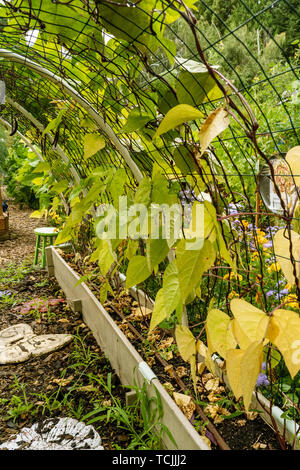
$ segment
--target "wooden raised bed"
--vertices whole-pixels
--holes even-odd
[[[123,385],[134,385],[134,381],[139,387],[146,383],[149,398],[156,396],[154,386],[158,391],[162,400],[163,414],[161,422],[170,430],[177,445],[176,448],[166,433],[163,434],[163,443],[166,448],[172,450],[176,449],[183,450],[211,450],[178,407],[154,374],[115,323],[85,283],[81,283],[75,286],[80,277],[63,259],[54,247],[50,246],[46,250],[48,271],[49,275],[55,276],[60,286],[64,292],[68,300],[78,306],[81,300],[82,315],[85,322],[92,332],[97,342],[109,360],[112,366],[118,375]],[[146,374],[141,373],[144,368]],[[151,371],[154,376],[151,380]]]

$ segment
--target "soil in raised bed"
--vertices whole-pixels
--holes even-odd
[[[44,270],[30,268],[17,279],[6,281],[0,278],[0,290],[8,290],[11,294],[4,300],[0,298],[0,330],[18,323],[29,323],[35,334],[62,333],[74,335],[74,341],[57,351],[17,364],[0,365],[0,443],[7,441],[20,431],[24,427],[28,427],[50,417],[72,417],[80,420],[97,406],[105,406],[107,411],[113,404],[111,397],[100,384],[89,377],[101,377],[104,382],[111,378],[113,396],[117,399],[121,405],[125,407],[125,394],[128,390],[121,385],[109,362],[104,356],[89,329],[84,323],[80,313],[73,313],[67,305],[64,295],[55,279],[49,279]],[[101,422],[92,423],[100,435],[105,450],[120,449],[127,449],[132,439],[130,432],[111,420]],[[20,308],[27,302],[35,298],[49,299],[58,298],[64,300],[55,306],[51,306],[46,313],[37,311],[25,314],[20,312]],[[24,393],[30,409],[24,407]],[[46,406],[47,397],[54,409]],[[141,423],[137,421],[135,424],[137,431]],[[68,395],[67,403],[58,405],[64,402],[67,393]],[[55,410],[54,396],[58,406]]]
[[[188,371],[181,378],[190,395],[193,395],[193,384],[190,377],[188,363],[184,362],[178,353],[173,335],[171,330],[156,328],[149,337],[154,339],[152,345],[160,351],[162,357],[168,363],[169,367],[164,367],[150,351],[148,331],[151,318],[135,315],[139,304],[124,290],[114,291],[114,297],[109,293],[107,302],[103,304],[107,311],[140,354],[152,369],[172,397],[174,392],[184,393],[172,376],[172,371]],[[207,415],[223,438],[232,450],[282,450],[279,441],[275,433],[263,420],[257,412],[244,413],[243,409],[231,394],[230,402],[226,407],[228,415],[217,414],[214,418],[214,406],[226,402],[228,391],[220,380],[219,393],[212,394],[205,389],[205,381],[201,387],[197,399],[201,401],[202,409],[206,410]],[[87,266],[83,266],[80,256],[75,264],[73,255],[59,252],[74,270],[83,275],[87,273]],[[102,280],[99,276],[85,281],[98,298]],[[210,438],[212,449],[218,449],[213,437],[200,426],[199,433]],[[133,325],[138,333],[144,337],[144,342],[137,338],[134,332],[130,329],[129,324]],[[202,373],[201,378],[205,379],[213,377],[206,368]],[[198,420],[195,412],[190,420],[193,425]],[[115,310],[122,313],[126,318],[121,319]],[[212,414],[208,410],[212,407]],[[287,449],[291,448],[287,444]]]
[[[170,372],[166,371],[164,366],[151,354],[145,354],[145,345],[139,341],[127,327],[127,322],[119,319],[115,312],[111,310],[109,306],[112,302],[117,309],[124,309],[124,302],[128,304],[129,308],[133,311],[137,308],[136,302],[129,296],[122,296],[121,302],[114,298],[109,300],[105,306],[107,310],[111,315],[120,328],[131,341],[133,345],[141,355],[148,363],[157,376],[160,381],[166,388],[172,397],[174,391],[182,393],[176,382],[172,377],[172,370],[181,371],[186,370],[186,375],[181,377],[184,384],[192,396],[193,384],[189,372],[189,366],[181,357],[178,353],[165,346],[174,337],[166,331],[160,330],[161,336],[158,347],[163,357],[167,361],[171,368]],[[258,414],[254,412],[248,414],[244,413],[235,417],[226,418],[220,423],[214,423],[217,429],[225,441],[232,450],[251,450],[255,449],[264,450],[277,450],[281,449],[280,445],[276,436],[273,431],[262,419]],[[211,394],[202,387],[201,402],[206,401],[207,405],[213,407],[217,402],[209,401],[216,399],[222,400],[227,395],[225,390],[209,398]],[[145,329],[141,327],[141,321],[134,321],[134,326],[140,334],[145,334]],[[213,377],[206,368],[201,375]],[[232,405],[227,408],[229,412],[234,413],[236,408]],[[193,424],[193,419],[197,416],[195,412],[190,422]],[[202,435],[211,437],[209,433],[202,433]],[[212,448],[217,448],[214,443],[212,438]],[[207,416],[213,421],[208,411]],[[236,402],[235,398],[231,398],[232,402]],[[220,381],[221,387],[225,385]],[[128,311],[126,304],[125,312]],[[170,346],[174,346],[174,341]],[[221,419],[219,414],[218,419]]]

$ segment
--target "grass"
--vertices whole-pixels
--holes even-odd
[[[0,290],[5,288],[8,285],[12,287],[15,284],[19,283],[25,276],[25,275],[40,269],[40,268],[32,266],[33,265],[28,262],[21,265],[17,265],[13,263],[9,263],[5,268],[0,268]]]
[[[62,412],[68,416],[92,425],[101,432],[104,424],[114,424],[117,429],[126,433],[129,437],[130,442],[125,450],[157,450],[162,448],[162,433],[167,433],[171,440],[176,444],[170,431],[161,423],[162,413],[162,406],[160,396],[156,390],[156,396],[149,399],[146,392],[146,387],[129,387],[136,391],[136,401],[131,405],[124,405],[120,397],[115,396],[111,379],[112,375],[110,371],[105,378],[101,375],[88,374],[96,393],[92,395],[90,404],[94,409],[86,415],[85,410],[87,406],[83,398],[72,398],[72,394],[83,387],[74,381],[66,393],[61,386],[53,393],[27,393],[25,383],[19,383],[17,377],[11,387],[13,394],[10,400],[1,399],[1,403],[7,414],[5,420],[12,419],[14,423],[21,419],[41,415],[47,417],[56,416]],[[123,449],[119,444],[115,443],[111,446],[117,450]]]
[[[130,434],[131,441],[126,450],[158,450],[162,448],[162,433],[167,433],[172,442],[176,445],[173,437],[169,430],[161,423],[162,413],[162,405],[160,396],[155,388],[156,396],[149,399],[146,392],[146,388],[145,384],[141,387],[127,387],[136,391],[136,400],[134,404],[125,406],[121,404],[120,400],[113,395],[111,384],[111,374],[108,374],[106,384],[101,376],[94,379],[109,393],[112,402],[110,406],[105,405],[97,406],[94,410],[83,417],[83,420],[87,420],[87,424],[94,424],[97,422],[106,422],[110,421],[116,424],[118,428],[125,430]],[[115,445],[115,450],[120,450],[121,446]]]
[[[16,295],[18,294],[12,293],[8,294],[6,294],[1,296],[0,299],[0,304],[2,303],[8,305],[14,305],[17,301],[20,302],[24,299],[20,298],[21,297]]]
[[[17,377],[15,376],[14,382],[10,389],[15,392],[12,396],[8,404],[7,403],[8,410],[8,414],[5,419],[7,420],[12,419],[15,423],[19,418],[23,418],[29,414],[34,414],[38,411],[34,409],[34,404],[30,402],[26,392],[26,385],[23,383],[19,384]]]

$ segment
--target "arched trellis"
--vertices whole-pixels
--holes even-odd
[[[20,131],[16,131],[16,135],[20,138],[25,145],[26,146],[28,146],[33,153],[37,156],[40,161],[44,161],[42,155],[36,148]],[[13,129],[11,124],[4,120],[5,119],[0,118],[0,123],[11,132],[12,130]]]
[[[90,103],[85,99],[65,80],[45,68],[40,66],[34,62],[18,54],[12,52],[8,50],[0,49],[0,57],[11,61],[19,63],[37,72],[41,75],[57,84],[60,88],[76,101],[95,121],[99,127],[106,135],[120,153],[131,170],[137,181],[140,182],[142,178],[142,174],[141,172],[135,163],[131,158],[127,149],[120,141],[112,129],[103,119]]]
[[[160,153],[162,157],[158,162],[160,166],[162,159],[176,180],[177,175],[173,165],[174,161],[173,157],[178,145],[174,138],[171,143],[166,139],[160,147],[155,143],[145,147],[145,152],[138,153],[138,161],[140,169],[133,159],[132,145],[140,146],[130,134],[120,138],[117,135],[120,129],[120,124],[114,129],[106,123],[101,114],[105,115],[105,105],[98,102],[97,94],[92,87],[102,81],[97,76],[89,82],[84,80],[80,81],[80,67],[87,65],[95,75],[99,64],[99,76],[107,71],[108,76],[103,83],[107,90],[109,84],[118,91],[120,91],[114,81],[119,78],[122,86],[128,85],[121,98],[127,99],[130,91],[134,92],[137,86],[132,76],[126,76],[126,58],[125,58],[121,66],[119,60],[125,48],[129,50],[127,57],[137,59],[138,65],[133,69],[136,74],[142,71],[142,81],[137,81],[141,97],[141,110],[145,113],[146,107],[145,93],[150,95],[150,89],[157,85],[156,80],[167,89],[164,105],[168,104],[168,100],[173,104],[174,96],[179,96],[179,101],[197,105],[197,96],[193,96],[192,89],[195,84],[192,80],[188,88],[182,75],[191,68],[198,67],[197,71],[201,70],[201,58],[207,66],[202,51],[215,51],[220,58],[224,59],[221,48],[217,48],[230,35],[226,24],[223,33],[214,42],[206,40],[206,46],[199,50],[199,43],[193,42],[193,50],[190,43],[185,50],[191,55],[180,61],[176,60],[172,62],[171,57],[177,59],[176,54],[172,48],[170,42],[163,43],[163,36],[158,34],[158,29],[165,27],[165,32],[172,33],[175,42],[182,39],[172,21],[168,22],[164,16],[167,9],[173,9],[172,14],[184,22],[186,28],[193,32],[194,37],[198,34],[198,42],[205,38],[204,31],[197,27],[193,12],[183,4],[173,5],[166,1],[159,6],[162,10],[162,14],[156,18],[152,11],[148,11],[144,5],[136,5],[137,21],[136,20],[138,32],[134,30],[135,23],[131,18],[121,17],[124,11],[131,15],[133,10],[129,6],[124,9],[109,2],[104,2],[109,10],[117,10],[115,17],[117,28],[114,22],[102,15],[101,11],[97,12],[92,8],[93,2],[82,2],[81,8],[83,17],[89,14],[93,33],[101,26],[101,36],[104,29],[113,34],[117,52],[114,54],[113,46],[103,45],[101,38],[93,38],[94,44],[89,43],[88,47],[76,53],[76,38],[70,48],[72,63],[76,63],[73,68],[62,60],[63,54],[61,50],[58,54],[58,50],[63,43],[68,56],[68,30],[72,31],[72,25],[67,24],[66,29],[59,23],[59,28],[51,31],[53,18],[46,18],[44,13],[47,13],[46,2],[35,17],[31,17],[32,11],[25,2],[21,1],[17,8],[5,0],[7,24],[12,26],[2,34],[0,56],[6,59],[1,62],[8,67],[8,90],[14,103],[18,101],[25,111],[27,106],[13,97],[15,93],[13,86],[17,86],[18,82],[12,82],[11,91],[9,87],[9,66],[13,71],[14,65],[19,65],[23,68],[34,73],[31,80],[35,81],[35,76],[43,77],[56,85],[63,93],[76,101],[80,107],[86,111],[108,137],[109,141],[113,144],[111,148],[116,148],[130,168],[138,182],[142,176],[141,169],[146,161],[146,157],[152,159],[151,164],[155,161]],[[250,137],[232,126],[230,129],[231,135],[216,143],[230,162],[230,166],[224,167],[218,155],[219,151],[215,152],[215,156],[221,167],[221,171],[228,182],[234,175],[239,173],[239,169],[233,155],[238,152],[248,161],[248,157],[244,143]],[[32,19],[37,20],[37,25],[42,24],[41,30],[46,31],[48,37],[42,38],[38,47],[24,43],[24,34],[28,25],[32,26]],[[165,114],[164,108],[159,103],[163,96],[159,88],[155,88],[157,95],[153,100],[156,108],[154,113],[157,117],[154,127],[158,125],[160,118],[160,113]],[[206,113],[220,104],[220,100],[213,98],[199,104]],[[180,141],[185,145],[190,145],[194,148],[197,142],[191,134],[191,128],[186,127],[186,136]],[[272,6],[268,6],[246,20],[260,23],[262,17]],[[254,166],[249,158],[249,164],[245,178],[251,178],[255,177]],[[67,147],[56,146],[61,156],[65,155],[72,163]],[[116,97],[113,110],[110,116],[111,120],[117,120],[117,103],[120,98]],[[151,50],[148,40],[149,36],[158,37],[158,41]],[[158,44],[164,53],[169,55],[169,59],[161,58],[157,52]],[[297,66],[292,65],[289,60],[289,70],[296,78],[297,74]],[[232,36],[242,43],[237,33],[242,24],[232,32]],[[266,77],[267,82],[273,91],[273,81],[276,77]],[[47,53],[47,41],[54,45],[56,48]],[[268,126],[268,130],[273,140],[276,129]],[[187,168],[193,160],[190,155],[184,162]],[[245,180],[243,192],[246,199],[248,198]],[[279,48],[279,43],[275,37],[272,42]],[[128,101],[129,110],[133,108],[133,101]],[[214,185],[217,186],[217,176],[213,175]],[[226,202],[226,197],[221,194],[222,204]],[[190,58],[199,62],[192,64],[188,62]],[[234,150],[229,149],[232,141],[235,146]],[[39,24],[39,12],[43,18]],[[49,140],[53,142],[54,138],[48,135]],[[197,93],[201,93],[201,86],[197,89]],[[147,21],[141,20],[142,17],[147,17]],[[216,16],[215,12],[211,8],[211,13]],[[147,143],[151,142],[151,133]],[[140,22],[146,23],[142,28]],[[22,40],[14,41],[15,37]],[[174,84],[174,78],[179,82]],[[276,5],[283,3],[279,0]],[[244,90],[248,95],[249,89]],[[207,171],[212,172],[211,166]],[[85,42],[81,36],[80,41]],[[109,71],[111,65],[113,72]],[[123,23],[118,23],[121,18]],[[115,27],[115,31],[109,31]],[[250,57],[254,57],[253,51]],[[281,95],[277,92],[277,98]],[[210,189],[206,184],[206,190]],[[42,65],[38,63],[39,58]],[[205,5],[205,1],[200,3]],[[156,30],[155,26],[160,26]],[[235,196],[232,194],[233,201]],[[252,84],[250,88],[256,85]],[[32,113],[32,117],[36,119]]]
[[[7,97],[6,100],[8,104],[9,104],[18,111],[26,118],[42,133],[46,130],[43,125],[30,113],[19,104],[12,100],[11,98]],[[54,149],[53,149],[66,164],[66,165],[70,166],[70,170],[73,177],[77,184],[80,182],[80,177],[78,173],[74,167],[70,162],[68,157],[60,145],[56,145]],[[53,136],[47,131],[45,134],[51,144],[53,144],[54,140]]]
[[[190,58],[199,62],[203,57],[202,52],[213,51],[222,59],[221,43],[230,35],[228,26],[224,24],[223,31],[214,42],[205,39],[205,31],[197,27],[193,10],[193,2],[187,7],[179,2],[174,5],[166,1],[156,7],[162,11],[157,16],[144,5],[135,5],[136,23],[130,16],[134,10],[129,7],[123,8],[113,2],[105,2],[107,13],[102,13],[100,8],[92,2],[77,2],[75,9],[81,10],[82,15],[79,19],[81,36],[72,33],[76,30],[76,17],[73,25],[67,20],[66,26],[61,24],[62,17],[57,19],[59,28],[52,28],[52,16],[47,17],[47,9],[46,2],[38,8],[33,4],[31,9],[24,1],[14,5],[5,1],[7,23],[11,27],[2,35],[0,55],[4,64],[18,64],[56,84],[66,94],[76,101],[96,122],[131,169],[137,181],[142,178],[141,165],[137,165],[130,154],[133,141],[132,137],[122,139],[117,136],[119,128],[114,129],[106,123],[101,114],[105,107],[100,105],[96,108],[97,98],[92,86],[100,81],[98,76],[92,81],[80,81],[80,67],[87,65],[95,76],[99,64],[99,76],[107,71],[108,76],[103,82],[107,90],[109,84],[117,90],[114,80],[121,77],[121,86],[129,85],[121,98],[127,98],[130,90],[134,91],[134,81],[132,76],[125,77],[126,63],[121,65],[119,60],[126,45],[130,51],[127,57],[137,59],[138,65],[133,72],[138,73],[143,65],[143,82],[139,81],[141,95],[148,92],[157,80],[166,87],[170,103],[175,95],[183,95],[185,100],[197,104],[197,97],[193,97],[191,92],[194,82],[180,90],[178,86],[173,84],[172,80],[179,77],[192,65],[188,63]],[[191,55],[182,61],[172,61],[170,57],[177,59],[169,41],[164,44],[163,35],[159,35],[159,28],[173,35],[174,41],[178,43],[182,38],[172,20],[164,18],[166,10],[185,23],[186,32],[191,31],[199,40],[207,40],[201,52],[195,41],[186,45],[186,51]],[[234,152],[225,147],[232,141],[236,150],[241,152],[243,158],[248,158],[243,145],[247,137],[235,129],[231,128],[232,135],[220,143],[231,162],[230,169],[237,171],[237,166],[232,157]],[[156,150],[154,144],[149,152],[145,151],[154,161],[159,151],[172,172],[172,157],[177,144],[166,141]],[[46,31],[47,37],[42,37],[37,47],[24,42],[25,31],[34,24],[42,31]],[[263,24],[262,18],[273,6],[269,5],[256,12],[251,19],[248,6],[244,8],[247,15],[245,23],[252,21],[259,25]],[[112,47],[102,42],[104,28],[114,37],[113,41],[117,44],[115,55]],[[93,37],[86,48],[81,47],[89,35],[84,29],[87,23],[92,28],[88,31],[92,35],[101,28],[101,34]],[[60,49],[63,43],[67,57],[70,53],[73,68],[62,60],[63,53]],[[244,23],[240,23],[231,34],[241,44],[238,32]],[[207,108],[218,106],[219,100],[207,100]],[[165,54],[169,53],[169,62],[157,52],[159,46]],[[297,77],[297,67],[288,62],[291,73]],[[206,5],[207,11],[219,20],[215,11]],[[56,47],[47,54],[47,41]],[[273,90],[273,78],[266,77],[267,82]],[[161,97],[161,91],[157,90],[156,105]],[[144,164],[145,158],[140,152],[141,157],[139,163]],[[279,49],[278,40],[274,37],[273,43]],[[14,37],[21,38],[23,32],[23,41],[14,41]],[[80,47],[80,53],[76,52],[76,40]],[[115,23],[110,15],[114,11]],[[228,167],[221,170],[229,174]],[[270,134],[273,139],[273,130],[270,126]],[[191,136],[187,134],[184,145]],[[275,7],[284,2],[277,1]],[[116,112],[112,118],[117,120]],[[255,58],[252,50],[250,56]],[[83,18],[88,19],[85,25]],[[254,173],[245,177],[253,177]],[[122,12],[128,13],[127,18]],[[190,142],[195,143],[193,137]],[[110,65],[113,70],[110,74]],[[117,105],[117,96],[114,105]]]
[[[16,134],[21,140],[24,144],[26,146],[34,153],[41,162],[44,162],[44,159],[42,155],[36,148],[20,131],[16,131]],[[67,202],[62,192],[59,195],[66,211],[67,214],[69,210],[69,208]],[[0,123],[6,128],[10,131],[12,131],[12,125],[6,121],[4,119],[0,118]]]

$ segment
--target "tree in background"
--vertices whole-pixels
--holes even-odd
[[[21,207],[26,206],[36,209],[39,207],[38,201],[36,197],[32,180],[34,178],[33,169],[28,158],[29,151],[17,137],[12,139],[12,140],[6,156],[3,162],[4,184],[6,188],[8,195],[13,198],[15,203],[19,204]],[[22,176],[20,179],[20,171],[22,171]]]
[[[235,82],[237,86],[242,88],[249,85],[255,77],[266,72],[275,64],[299,64],[300,26],[300,2],[296,0],[279,0],[275,1],[249,0],[213,0],[209,2],[201,0],[196,5],[198,10],[193,10],[197,23],[201,45],[204,50],[209,61],[213,65],[219,65],[226,76]],[[173,33],[167,32],[175,43],[177,47],[177,55],[189,59],[199,60],[193,37],[184,20],[180,19],[172,27]],[[184,43],[178,39],[177,34],[180,38],[184,37]]]

